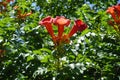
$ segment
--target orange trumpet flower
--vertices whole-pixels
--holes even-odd
[[[53,22],[57,27],[58,25],[58,37],[61,38],[64,31],[64,26],[68,26],[70,24],[70,20],[65,18],[64,16],[57,16],[53,21]]]
[[[14,0],[6,0],[6,2],[10,3],[10,1],[12,1],[13,3]]]
[[[113,6],[108,8],[106,12],[111,14],[112,17],[116,23],[116,24],[120,24],[120,4]]]
[[[82,32],[84,30],[87,28],[87,25],[83,22],[80,20],[75,20],[74,26],[73,27],[68,35],[70,37],[75,33],[78,31]]]
[[[45,17],[47,18],[42,19],[39,23],[39,25],[45,26],[47,30],[51,37],[52,37],[53,41],[56,41],[54,40],[55,38],[54,32],[52,26],[53,18],[50,16]]]
[[[78,31],[82,31],[81,32],[87,28],[87,25],[83,22],[80,20],[75,20],[75,21],[74,25],[69,33],[70,34],[63,34],[64,30],[64,26],[68,26],[70,24],[70,20],[65,18],[66,17],[60,16],[55,17],[57,18],[52,18],[49,16],[43,19],[39,22],[40,25],[45,26],[48,32],[51,36],[56,47],[57,46],[61,45],[65,43],[66,43],[66,44],[70,42],[70,37],[75,33]],[[58,28],[58,36],[55,36],[53,31],[52,24],[56,25]]]

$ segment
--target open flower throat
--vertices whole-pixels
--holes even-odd
[[[72,28],[68,34],[63,34],[64,30],[64,27],[68,27],[70,24],[70,20],[65,18],[64,16],[56,16],[56,18],[52,18],[51,16],[47,16],[46,18],[42,19],[39,23],[39,25],[45,26],[48,32],[52,38],[53,41],[56,46],[66,43],[69,43],[70,41],[70,37],[78,31],[82,32],[84,30],[87,28],[87,25],[83,22],[80,20],[75,20],[74,24]],[[54,29],[53,31],[52,25],[54,25],[58,27],[58,35],[55,35],[54,33]]]

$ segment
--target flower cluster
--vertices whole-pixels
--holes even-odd
[[[12,2],[10,1],[14,2],[14,0],[8,0],[0,2],[0,13],[2,13],[8,10],[5,8],[7,7],[8,3]]]
[[[106,12],[110,14],[114,20],[114,23],[113,21],[109,21],[109,24],[113,26],[116,31],[120,31],[120,4],[118,4],[114,6],[108,8]]]
[[[28,12],[22,13],[22,12],[19,7],[20,6],[14,6],[15,7],[13,7],[15,11],[16,9],[17,14],[17,18],[20,19],[24,20],[26,17],[31,15],[32,13],[32,11],[31,11],[27,13]]]
[[[58,46],[64,43],[69,43],[70,41],[70,37],[78,31],[82,31],[81,32],[87,28],[87,26],[83,21],[79,20],[75,20],[74,24],[72,28],[68,34],[63,34],[64,30],[64,26],[65,27],[69,26],[71,21],[68,19],[67,19],[63,16],[56,16],[56,18],[52,18],[51,16],[47,16],[46,18],[42,19],[39,23],[39,25],[45,26],[48,32],[52,38],[53,41],[56,46]],[[58,27],[58,34],[57,37],[54,33],[54,29],[53,31],[52,25],[54,25]]]

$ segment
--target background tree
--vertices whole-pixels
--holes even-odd
[[[54,79],[59,80],[100,80],[100,79],[107,80],[119,80],[120,74],[120,36],[108,22],[112,19],[110,15],[105,12],[109,7],[117,4],[117,0],[63,0],[8,0],[2,0],[0,3],[0,80],[18,80],[16,79],[24,80],[50,80]],[[56,51],[58,51],[54,48],[54,44],[51,39],[46,29],[38,24],[40,20],[47,16],[51,16],[53,17],[60,16],[64,16],[69,19],[71,19],[70,27],[66,27],[64,33],[68,33],[74,22],[75,19],[79,19],[83,21],[88,25],[88,29],[82,32],[79,32],[70,38],[70,44],[66,44],[61,48],[65,52],[62,54],[57,54]],[[59,60],[60,65],[58,70],[58,64],[56,56],[60,55]],[[56,35],[57,34],[57,30],[56,26],[53,26]]]

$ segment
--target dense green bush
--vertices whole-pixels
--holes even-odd
[[[117,4],[117,0],[59,0],[12,0],[2,0],[0,3],[0,80],[119,80],[120,78],[120,34],[110,25],[107,23],[112,19],[110,15],[105,12],[109,7]],[[51,16],[53,17],[60,16],[64,16],[71,20],[70,27],[66,27],[64,33],[68,33],[71,28],[74,24],[74,19],[80,19],[88,25],[88,28],[82,32],[78,32],[70,38],[70,44],[64,44],[62,47],[58,48],[55,47],[53,41],[45,28],[37,23],[41,20],[47,16]],[[53,26],[56,35],[58,32],[56,26]],[[61,52],[57,52],[60,50]]]

